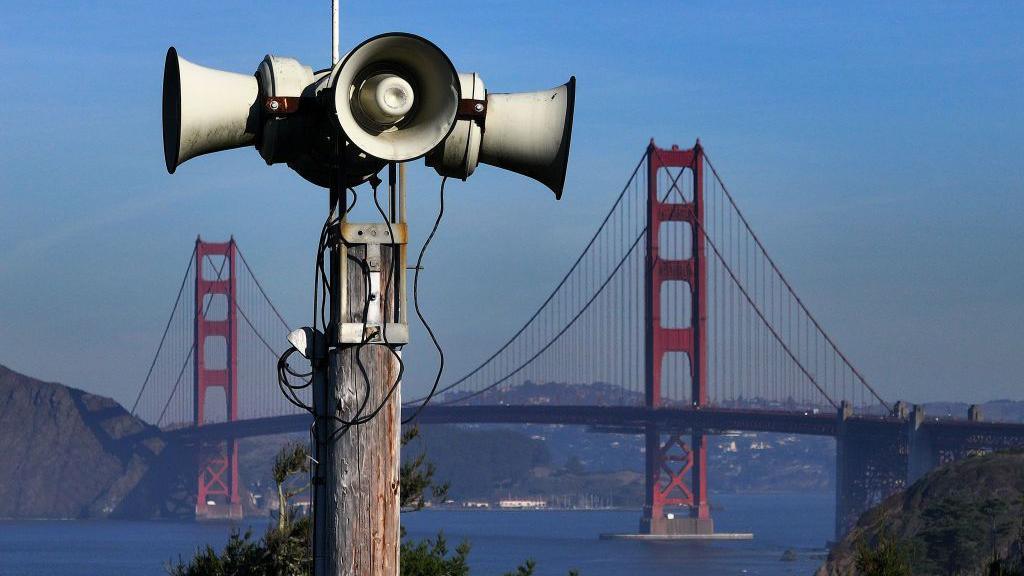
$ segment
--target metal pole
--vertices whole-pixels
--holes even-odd
[[[334,509],[329,496],[329,488],[333,483],[333,454],[328,441],[335,429],[332,415],[336,409],[334,380],[329,373],[330,367],[326,343],[322,346],[313,343],[313,404],[315,421],[313,433],[313,463],[312,491],[313,517],[312,544],[314,576],[327,576],[335,556],[329,513]],[[331,0],[331,59],[332,67],[339,62],[339,0]],[[328,276],[333,284],[338,279],[335,244],[331,243],[328,253]],[[329,202],[329,213],[332,217],[340,202],[347,202],[347,198],[342,198],[339,191],[343,186],[334,185],[330,191]],[[333,342],[332,328],[337,322],[335,303],[333,299],[330,303],[330,326],[324,327],[326,338]]]
[[[339,39],[340,35],[339,20],[339,4],[340,0],[332,0],[332,65],[336,64],[339,60]]]
[[[332,416],[336,408],[333,379],[329,374],[329,360],[327,352],[327,342],[313,344],[313,405],[315,420],[313,435],[313,476],[312,481],[313,503],[313,526],[312,539],[315,576],[327,576],[334,552],[330,518],[332,510],[330,489],[333,484],[333,453],[330,447],[329,440],[335,429]],[[328,254],[329,268],[328,275],[333,285],[338,276],[335,264],[336,246],[331,242]],[[336,213],[336,208],[343,200],[336,185],[330,192],[329,213],[333,219]],[[333,340],[333,326],[337,323],[333,299],[330,305],[330,326],[324,327],[325,339]]]

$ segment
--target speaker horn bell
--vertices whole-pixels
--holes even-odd
[[[332,80],[336,118],[347,139],[359,149],[372,157],[388,161],[407,161],[423,156],[447,137],[454,125],[460,97],[458,74],[447,55],[433,43],[416,35],[404,33],[387,33],[368,39],[354,49],[335,67]]]
[[[554,192],[557,199],[561,197],[565,181],[573,120],[575,89],[575,77],[571,77],[567,83],[554,89],[528,93],[488,94],[487,109],[484,132],[480,150],[480,161],[530,177],[546,185]]]
[[[194,157],[207,153],[253,145],[259,116],[256,104],[258,96],[258,85],[255,76],[221,71],[195,64],[179,56],[172,46],[167,52],[164,69],[162,110],[164,147],[166,167],[169,173],[174,173],[177,166]]]
[[[575,77],[571,77],[568,82],[553,89],[526,93],[486,94],[486,109],[481,128],[476,119],[460,120],[449,137],[427,157],[427,164],[443,176],[467,178],[480,162],[522,174],[545,184],[560,199],[564,186],[571,138],[575,92]],[[475,74],[461,74],[463,95],[479,93],[474,99],[483,100],[483,84]]]

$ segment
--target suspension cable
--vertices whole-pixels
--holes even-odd
[[[195,348],[195,343],[190,349],[180,370],[174,386],[164,406],[160,416],[156,424],[159,427],[168,408],[179,386],[184,370],[191,358]],[[212,284],[203,296],[196,304],[203,307],[202,313],[205,319],[207,311],[203,304],[206,296],[210,295],[213,287]],[[216,274],[216,280],[221,280],[224,268],[228,262],[228,258],[224,258]],[[211,266],[216,268],[208,254],[206,257]],[[196,271],[198,275],[201,272],[197,262]]]
[[[629,188],[629,183],[633,181],[647,156],[646,152],[641,158],[613,205],[602,221],[598,228],[570,268],[544,301],[522,326],[498,349],[476,367],[452,383],[436,391],[438,393],[443,393],[459,385],[478,373],[505,350],[521,335],[526,331],[537,317],[542,313],[555,297],[581,263],[605,227],[622,200]],[[417,404],[423,401],[425,397],[404,402],[403,405]]]
[[[284,327],[290,332],[291,330],[289,325],[275,306],[264,289],[257,277],[254,273],[241,250],[239,249],[237,244],[235,244],[237,254],[239,255],[243,263],[243,264],[258,288],[260,292]]]
[[[744,226],[755,242],[771,267],[817,330],[824,338],[863,385],[869,390],[873,397],[890,411],[891,407],[867,381],[864,377],[848,359],[822,327],[797,294],[785,276],[768,253],[764,245],[754,231],[725,185],[705,151],[703,156],[725,196],[734,209]]]
[[[134,416],[139,403],[147,386],[163,346],[178,307],[180,303],[183,291],[195,260],[196,252],[195,246],[192,252],[184,275],[182,279],[176,299],[157,348],[143,384],[132,406],[130,413]]]

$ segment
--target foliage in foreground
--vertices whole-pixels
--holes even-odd
[[[858,545],[855,564],[858,573],[867,576],[911,576],[911,550],[907,544],[889,536],[883,536],[875,546],[871,547],[862,542]]]
[[[219,552],[208,545],[187,562],[180,560],[167,568],[170,576],[280,576],[307,575],[312,573],[311,542],[311,520],[307,517],[292,520],[290,499],[308,488],[308,483],[296,489],[297,481],[308,472],[308,453],[304,445],[294,444],[283,448],[276,459],[273,472],[280,503],[278,521],[270,526],[261,538],[254,538],[251,531],[232,533],[224,550]],[[406,539],[403,531],[400,568],[402,576],[470,576],[468,560],[470,545],[465,540],[452,550],[443,534],[413,543]],[[433,483],[434,467],[421,456],[401,467],[401,507],[412,512],[423,508],[428,496],[443,500],[448,486]],[[504,576],[533,576],[534,562],[529,560]],[[418,432],[414,427],[402,435],[403,445],[416,436]]]
[[[901,540],[886,534],[880,537],[873,547],[863,542],[858,543],[855,562],[857,573],[864,576],[906,576],[939,574],[950,575],[1024,576],[1024,507],[1015,525],[1006,519],[1007,506],[1004,501],[989,498],[978,503],[952,498],[945,498],[926,508],[921,516],[927,521],[913,539]],[[1016,535],[1010,545],[1003,549],[996,548],[997,534],[1015,531]]]

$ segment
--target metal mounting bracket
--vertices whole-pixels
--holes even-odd
[[[385,223],[354,223],[342,222],[341,227],[342,240],[347,244],[400,244],[407,244],[407,225],[403,223],[393,223],[389,225]],[[391,238],[392,230],[395,238]]]
[[[377,322],[378,323],[342,323],[340,329],[340,343],[344,345],[373,344],[403,345],[408,343],[409,339],[408,324],[390,322],[385,324]]]
[[[382,344],[390,346],[400,346],[409,343],[409,330],[407,321],[405,279],[405,251],[407,240],[407,224],[403,222],[353,223],[342,221],[340,225],[341,244],[339,254],[343,278],[347,277],[347,253],[350,248],[361,245],[365,247],[365,254],[363,258],[368,275],[369,301],[365,322],[343,322],[337,327],[337,344],[343,346],[370,344]],[[401,311],[399,322],[388,321],[383,317],[382,288],[382,246],[394,245],[393,257],[397,259],[396,264],[393,289],[398,298],[397,309]],[[343,311],[343,318],[348,314]]]
[[[487,101],[478,99],[461,99],[458,104],[456,118],[459,120],[470,120],[475,122],[483,128],[487,112]]]

